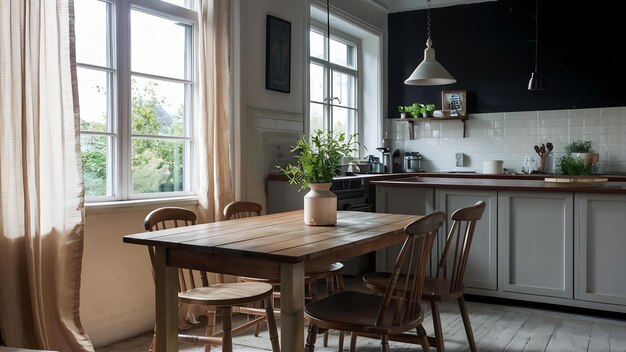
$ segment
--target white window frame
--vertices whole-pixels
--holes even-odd
[[[195,53],[197,52],[197,15],[196,11],[158,0],[99,0],[108,4],[108,46],[107,51],[108,59],[112,64],[110,68],[80,63],[76,67],[109,72],[108,108],[110,112],[108,132],[99,132],[81,131],[81,135],[103,136],[112,137],[115,142],[109,145],[108,156],[107,194],[114,194],[110,196],[94,196],[86,197],[86,202],[91,203],[113,201],[126,201],[130,200],[174,198],[195,195],[193,187],[193,118],[194,94],[197,78],[197,61]],[[189,141],[189,150],[184,153],[184,182],[186,186],[184,191],[131,194],[132,185],[131,174],[131,137],[140,135],[131,135],[131,78],[133,76],[156,79],[178,83],[184,83],[186,87],[185,102],[185,132],[183,137],[158,136],[159,139],[165,139]],[[130,25],[131,10],[138,10],[149,14],[189,25],[191,29],[191,36],[187,38],[190,52],[186,52],[187,70],[185,79],[176,79],[131,71],[131,60]],[[187,5],[193,4],[193,0],[187,0]]]
[[[331,63],[328,53],[328,48],[326,44],[324,46],[324,55],[327,59],[320,58],[312,56],[309,49],[309,66],[314,63],[323,67],[325,71],[329,70],[330,74],[325,75],[324,82],[324,96],[326,101],[320,102],[311,100],[311,90],[306,90],[309,92],[308,103],[309,107],[313,103],[321,103],[324,107],[323,120],[324,131],[332,127],[332,108],[335,106],[333,97],[329,97],[329,93],[332,87],[332,72],[337,72],[347,74],[355,77],[355,107],[351,107],[339,105],[339,107],[354,111],[355,116],[355,126],[352,126],[353,133],[357,133],[361,130],[362,120],[362,107],[361,103],[362,95],[362,85],[360,85],[362,61],[362,53],[361,40],[348,34],[331,27],[330,39],[347,44],[354,47],[356,56],[355,69],[337,64]],[[323,35],[326,39],[327,35],[327,25],[319,22],[311,18],[309,32],[313,31]],[[308,133],[311,134],[310,127],[310,123],[307,123]],[[306,109],[310,112],[310,108]]]

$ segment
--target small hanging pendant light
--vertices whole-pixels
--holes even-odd
[[[543,79],[542,74],[538,70],[537,65],[538,67],[538,21],[539,23],[538,14],[538,0],[536,0],[536,7],[535,22],[536,26],[535,31],[535,60],[534,71],[531,75],[531,77],[528,83],[528,90],[543,90],[545,85]]]
[[[431,33],[431,21],[430,8],[431,0],[427,0],[428,9],[427,10],[427,31],[428,37],[426,43],[426,48],[424,51],[424,59],[413,72],[410,77],[406,79],[404,83],[408,85],[423,85],[423,86],[451,84],[456,82],[456,79],[440,64],[435,60],[435,50],[432,46]]]

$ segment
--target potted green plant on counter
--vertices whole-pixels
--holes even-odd
[[[359,144],[355,134],[347,136],[345,133],[317,130],[309,137],[303,136],[291,150],[297,153],[296,164],[289,164],[285,167],[277,166],[280,171],[288,177],[290,184],[300,184],[300,191],[308,187],[312,189],[304,196],[304,222],[309,225],[336,225],[337,203],[336,195],[330,191],[333,178],[341,173],[341,163],[343,157],[350,156],[356,151]]]
[[[566,154],[571,155],[581,158],[586,166],[595,165],[599,162],[599,154],[595,152],[594,153],[592,141],[585,141],[578,139],[567,145],[566,146]]]
[[[557,163],[563,175],[574,176],[586,176],[596,174],[598,170],[597,164],[586,164],[585,160],[579,156],[572,154],[567,154],[558,159]]]

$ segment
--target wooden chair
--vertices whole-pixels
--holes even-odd
[[[437,351],[441,352],[445,351],[439,308],[439,302],[449,300],[457,300],[471,351],[476,352],[476,346],[472,331],[467,308],[464,299],[464,288],[463,279],[476,224],[482,217],[486,205],[485,201],[478,201],[475,205],[457,210],[451,216],[453,223],[448,235],[437,269],[436,278],[426,277],[421,299],[430,302],[435,335],[434,339],[429,337],[430,342],[437,347]],[[363,280],[366,287],[378,292],[385,292],[386,284],[392,274],[386,273],[372,273],[364,275]],[[450,274],[447,278],[446,268],[447,264],[451,264]],[[405,278],[399,277],[400,286]],[[406,341],[407,340],[397,336],[398,340]],[[389,337],[393,340],[397,338]]]
[[[325,279],[327,294],[331,295],[341,291],[345,288],[343,276],[344,265],[339,261],[328,266],[315,271],[305,273],[305,283],[307,290],[307,301],[315,301],[318,297],[317,282]],[[262,205],[253,202],[241,201],[235,201],[227,205],[224,210],[224,219],[229,220],[243,218],[253,216],[260,216],[262,209]],[[264,282],[276,286],[280,286],[280,279],[264,279],[249,277],[240,277],[240,281],[247,282]],[[339,342],[339,350],[343,350],[343,340],[344,334],[340,331]],[[324,346],[328,346],[328,334],[324,334]],[[275,291],[274,296],[280,300],[280,293]],[[257,335],[259,329],[257,325]]]
[[[196,278],[192,269],[179,269],[179,303],[202,306],[206,307],[208,321],[205,336],[178,335],[179,342],[205,344],[205,352],[210,352],[212,345],[222,345],[222,351],[232,351],[232,335],[254,326],[262,320],[266,320],[273,352],[280,352],[277,329],[272,303],[273,286],[266,283],[243,282],[237,283],[223,283],[218,274],[218,284],[208,285],[207,272],[200,273],[201,281],[207,281],[203,286]],[[154,210],[147,215],[144,222],[145,230],[152,231],[166,229],[170,225],[174,227],[195,225],[196,217],[195,213],[187,209],[174,207],[165,207]],[[231,320],[233,312],[252,314],[260,317],[233,328]],[[215,332],[216,307],[222,310],[222,332]],[[264,302],[265,310],[252,309],[245,306],[260,301]],[[154,269],[154,247],[148,247],[150,258]],[[156,336],[153,336],[150,351],[154,351]],[[222,334],[222,338],[215,335]]]
[[[433,244],[438,230],[447,219],[444,212],[434,212],[405,226],[406,239],[396,260],[393,273],[387,283],[384,295],[352,291],[344,291],[305,305],[305,315],[310,322],[305,351],[313,352],[317,333],[329,329],[344,331],[352,331],[354,337],[358,334],[381,339],[381,347],[383,352],[389,351],[388,339],[390,335],[397,335],[415,329],[424,351],[429,351],[429,342],[422,324],[424,317],[420,302],[425,276],[425,271],[429,262]],[[405,277],[401,285],[398,277]],[[354,351],[354,346],[349,350]]]

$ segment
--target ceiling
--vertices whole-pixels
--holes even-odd
[[[391,13],[396,12],[410,11],[415,10],[419,10],[427,8],[427,0],[370,0],[385,8]],[[474,3],[492,1],[497,1],[495,0],[431,0],[431,6],[432,8]]]

